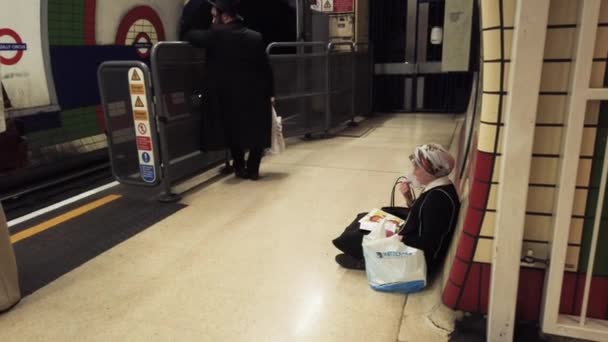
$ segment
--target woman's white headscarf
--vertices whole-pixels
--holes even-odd
[[[454,168],[455,161],[451,154],[440,145],[439,144],[429,143],[431,144],[420,145],[416,147],[414,154],[410,155],[410,160],[422,168],[431,175],[437,178],[448,176]]]

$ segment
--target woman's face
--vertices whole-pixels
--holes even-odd
[[[413,173],[416,178],[422,185],[426,185],[430,183],[437,178],[431,175],[427,172],[415,162],[412,162],[414,170]]]

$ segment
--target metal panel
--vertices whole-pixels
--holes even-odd
[[[424,96],[425,82],[425,78],[423,77],[418,77],[416,80],[417,89],[416,92],[417,97],[416,102],[416,108],[419,109],[424,108]]]
[[[334,127],[351,119],[354,117],[354,84],[355,80],[354,76],[355,72],[354,67],[354,53],[352,44],[345,45],[345,47],[351,50],[349,53],[338,53],[332,52],[331,45],[328,51],[328,56],[330,67],[329,75],[330,85],[330,108],[329,112],[330,118],[330,127]]]
[[[429,11],[430,3],[421,3],[418,8],[418,32],[417,55],[417,63],[426,62],[427,58],[428,34]]]
[[[154,186],[159,183],[160,177],[156,177],[155,181],[150,183],[144,181],[140,172],[140,162],[135,133],[134,116],[131,101],[128,73],[131,68],[139,68],[142,72],[148,90],[146,94],[148,104],[152,104],[151,91],[151,77],[148,67],[143,63],[135,61],[128,61],[124,62],[107,62],[102,64],[98,70],[98,77],[101,99],[105,117],[110,160],[115,178],[123,184],[146,186]],[[150,126],[151,133],[157,131],[155,114],[153,106],[149,106]],[[154,166],[156,175],[160,175],[160,163],[158,159],[158,153],[154,153]],[[152,134],[152,149],[159,152],[156,134]]]
[[[373,109],[371,107],[373,71],[373,59],[368,44],[355,44],[354,61],[354,70],[353,74],[355,79],[354,82],[354,115],[369,115]]]
[[[441,69],[441,62],[425,62],[416,64],[412,63],[393,63],[375,64],[375,75],[406,75],[429,74],[436,74],[443,73]]]
[[[413,79],[411,78],[407,78],[403,81],[405,82],[405,87],[404,105],[403,107],[405,111],[412,111],[413,91]]]
[[[416,73],[416,64],[410,63],[386,63],[382,64],[375,64],[374,68],[376,75],[410,75]]]
[[[355,42],[364,44],[369,42],[369,24],[370,20],[369,11],[369,0],[356,0],[355,16],[356,14],[355,27]]]
[[[278,113],[283,119],[283,133],[285,137],[290,137],[327,131],[329,127],[328,109],[330,105],[329,92],[329,70],[327,48],[327,42],[290,42],[288,43],[272,43],[267,48],[274,74],[276,95],[275,104]],[[276,48],[296,47],[296,54],[280,55],[271,54]]]
[[[218,120],[209,113],[205,113],[202,105],[206,98],[205,84],[206,70],[206,51],[202,49],[197,49],[188,44],[180,42],[160,42],[154,46],[152,53],[152,64],[159,120],[159,129],[163,153],[162,157],[164,166],[165,192],[169,193],[170,185],[184,178],[208,169],[224,162],[227,156],[224,146],[223,135],[208,134],[211,130],[206,127],[217,126]],[[200,151],[203,144],[210,147],[210,151]]]
[[[470,59],[471,41],[473,10],[473,0],[451,0],[445,3],[444,37],[443,41],[442,64],[442,68],[444,72],[469,71]]]
[[[416,62],[416,41],[417,21],[416,23],[418,4],[418,0],[408,0],[407,6],[406,33],[406,38],[405,61],[412,63]]]
[[[418,68],[417,70],[418,74],[439,74],[444,72],[441,69],[441,63],[439,62],[423,62],[425,63],[421,63],[417,64]]]

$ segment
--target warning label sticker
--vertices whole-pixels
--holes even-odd
[[[132,83],[130,86],[131,90],[130,90],[132,95],[145,95],[145,88],[144,84],[142,84]]]
[[[138,108],[145,108],[145,106],[143,102],[139,96],[138,96],[135,103],[135,107]]]
[[[146,110],[138,109],[137,109],[133,112],[135,120],[142,121],[148,121],[148,114]]]
[[[148,131],[147,126],[143,123],[139,123],[137,126],[138,133],[141,135],[146,135]]]
[[[157,180],[157,174],[154,146],[151,135],[153,132],[151,120],[148,110],[149,105],[146,90],[146,75],[142,69],[136,67],[129,70],[129,87],[130,91],[133,116],[137,147],[139,156],[140,172],[141,179],[147,183],[155,183]]]
[[[142,81],[141,76],[140,78],[139,74],[137,70],[134,70],[131,78],[131,81]]]

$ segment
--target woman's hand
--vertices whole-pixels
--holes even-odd
[[[405,200],[408,207],[411,207],[412,203],[413,203],[412,190],[410,186],[410,183],[406,181],[407,182],[403,182],[399,183],[399,190],[402,194],[403,195]]]
[[[399,185],[399,190],[404,196],[412,194],[411,193],[411,188],[409,182],[401,182]]]

